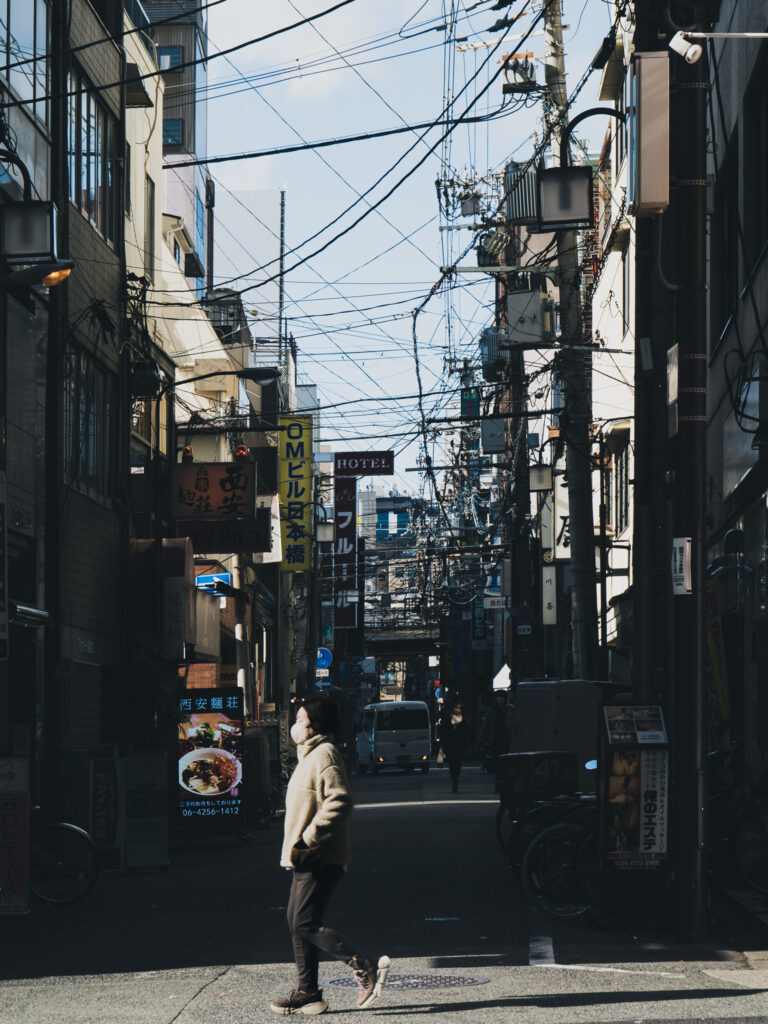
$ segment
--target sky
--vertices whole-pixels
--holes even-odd
[[[473,237],[469,230],[440,231],[441,226],[472,223],[472,218],[441,215],[435,184],[437,177],[464,178],[502,171],[507,160],[528,160],[542,134],[542,104],[537,97],[502,96],[498,57],[519,51],[535,54],[538,84],[544,82],[542,34],[519,41],[513,36],[541,29],[540,4],[515,0],[510,7],[493,11],[493,2],[453,4],[443,0],[355,0],[334,13],[302,27],[208,62],[208,156],[226,155],[432,122],[441,116],[447,97],[454,97],[454,117],[476,101],[469,114],[501,113],[486,123],[460,126],[428,156],[445,129],[414,132],[319,149],[211,165],[221,221],[216,230],[215,273],[218,284],[247,289],[243,295],[256,337],[273,334],[277,305],[276,285],[262,283],[277,270],[280,188],[286,192],[286,317],[298,347],[299,381],[317,383],[323,412],[320,440],[339,450],[394,449],[397,454],[393,489],[424,494],[425,477],[414,470],[421,451],[422,412],[433,462],[440,464],[446,425],[429,421],[457,410],[458,367],[465,358],[477,364],[477,335],[493,321],[493,285],[489,274],[458,274],[454,287],[431,297],[416,320],[418,367],[414,352],[412,311],[425,300],[444,266],[455,263]],[[273,0],[267,5],[248,0],[226,0],[209,10],[209,55],[329,8],[332,0]],[[565,0],[563,11],[567,88],[572,93],[610,27],[611,7],[603,0]],[[600,72],[593,72],[574,103],[573,114],[595,105]],[[606,130],[605,118],[585,121],[578,134],[594,151]],[[507,13],[520,16],[496,52],[473,45],[488,41],[494,48],[504,33],[489,29]],[[392,189],[392,194],[340,239],[332,239]],[[472,250],[458,264],[477,264]],[[492,191],[481,185],[480,191],[491,203]]]

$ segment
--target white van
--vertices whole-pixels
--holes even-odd
[[[422,701],[394,701],[367,705],[363,710],[361,724],[357,736],[355,768],[358,772],[365,773],[369,768],[374,772],[385,766],[397,766],[411,772],[418,764],[423,772],[428,772],[431,746],[431,733],[428,706]]]

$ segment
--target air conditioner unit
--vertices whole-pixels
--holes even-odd
[[[529,344],[533,345],[541,343],[553,335],[553,305],[544,289],[538,288],[532,290],[507,292],[507,334],[511,345]]]
[[[504,182],[505,194],[505,211],[506,219],[510,224],[531,225],[538,223],[536,172],[535,167],[511,162],[506,165]]]

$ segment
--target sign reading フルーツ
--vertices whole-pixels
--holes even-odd
[[[343,452],[334,454],[334,473],[336,477],[379,475],[394,475],[394,451],[373,451],[371,452]]]
[[[236,462],[232,463],[177,463],[174,468],[174,518],[181,519],[213,518],[220,519],[252,516],[255,510],[256,468],[253,463]]]
[[[279,425],[279,485],[281,509],[282,572],[303,571],[311,568],[312,550],[311,536],[312,518],[312,416],[280,416]]]
[[[242,778],[243,708],[243,691],[235,687],[186,691],[179,697],[178,784],[178,804],[182,823],[203,834],[210,830],[236,830],[244,818]]]
[[[336,529],[334,548],[335,583],[334,592],[334,628],[355,628],[357,624],[357,510],[356,477],[335,477],[334,517]]]

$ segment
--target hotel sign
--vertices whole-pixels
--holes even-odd
[[[371,452],[343,452],[334,454],[334,472],[337,477],[380,475],[394,475],[394,451],[373,451]]]

